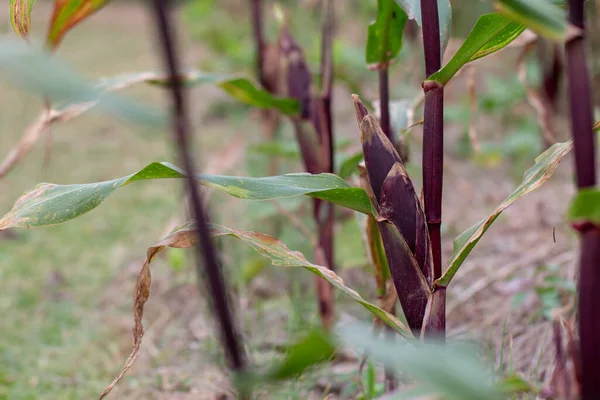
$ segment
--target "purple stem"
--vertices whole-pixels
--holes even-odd
[[[389,109],[389,75],[387,65],[382,64],[379,70],[379,84],[380,106],[380,125],[383,132],[387,136],[391,143],[395,143],[394,137],[393,133],[391,129]]]
[[[444,92],[442,86],[433,84],[424,86],[425,93],[423,139],[423,184],[424,206],[431,241],[434,270],[434,279],[440,278],[442,272],[441,247],[442,196],[443,178],[443,100]],[[423,17],[423,40],[426,72],[427,78],[441,68],[441,53],[439,20],[437,0],[421,0],[421,13]],[[436,318],[439,322],[436,328],[437,332],[432,332],[436,336],[440,337],[445,335],[445,315],[441,315]],[[439,307],[438,310],[445,310],[445,307]]]
[[[593,118],[589,74],[587,62],[584,32],[584,0],[569,0],[569,22],[581,30],[581,34],[569,39],[566,44],[567,68],[571,116],[571,130],[574,142],[577,188],[582,189],[596,186],[596,139],[593,129]],[[600,381],[596,370],[600,364],[600,320],[598,310],[600,299],[600,228],[591,224],[587,224],[580,231],[581,243],[579,289],[579,326],[581,361],[581,399],[600,399]]]
[[[268,87],[264,73],[263,58],[265,43],[262,28],[262,0],[251,0],[251,18],[254,40],[256,48],[256,67],[260,83],[263,88]]]

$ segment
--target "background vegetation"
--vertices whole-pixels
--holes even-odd
[[[130,349],[131,293],[147,248],[184,219],[179,200],[180,182],[167,180],[158,185],[142,182],[112,195],[107,204],[70,223],[41,229],[12,230],[0,232],[0,399],[78,399],[96,396],[120,369]],[[491,371],[503,377],[519,372],[540,387],[548,383],[554,365],[551,323],[559,317],[571,324],[575,308],[576,237],[564,218],[573,191],[571,163],[568,159],[545,186],[508,210],[475,250],[457,278],[448,299],[448,337],[479,342]],[[443,257],[449,259],[454,237],[489,213],[514,187],[546,146],[526,89],[515,72],[522,48],[517,44],[473,65],[446,89],[446,156],[444,192]],[[198,298],[190,250],[169,250],[155,261],[152,293],[145,314],[146,333],[140,358],[112,395],[116,398],[163,399],[212,398],[233,393],[205,298]],[[47,152],[42,139],[28,157],[0,181],[0,208],[8,211],[19,193],[41,182],[70,183],[104,181],[125,175],[155,160],[175,161],[174,148],[161,130],[131,125],[94,112],[51,127],[51,157],[44,163]],[[312,278],[302,271],[277,269],[250,250],[230,241],[219,241],[228,277],[239,300],[236,309],[253,362],[261,365],[284,355],[285,347],[320,325]],[[283,124],[275,142],[265,144],[259,112],[228,97],[215,87],[203,86],[191,91],[192,123],[202,131],[193,146],[206,171],[245,176],[265,176],[271,158],[277,158],[280,173],[304,170],[291,125]],[[113,2],[65,37],[59,55],[91,79],[128,72],[161,69],[154,42],[150,15],[144,3]],[[186,64],[208,72],[254,76],[254,50],[246,0],[191,0],[178,4],[178,27]],[[334,50],[336,81],[334,89],[338,164],[361,150],[350,94],[357,91],[366,103],[377,99],[377,75],[365,65],[366,25],[375,18],[377,2],[339,1]],[[214,191],[209,204],[213,221],[238,228],[266,232],[281,239],[291,249],[312,255],[312,242],[297,224],[314,231],[310,201],[299,197],[275,202],[241,202]],[[365,398],[381,392],[383,376],[380,366],[370,363],[359,378],[358,363],[351,357],[311,370],[286,384],[258,391],[269,398]],[[368,300],[377,296],[361,237],[359,222],[339,208],[335,240],[337,273]],[[0,148],[5,153],[15,145],[27,124],[42,110],[43,101],[18,89],[3,81]],[[421,44],[407,41],[391,71],[391,99],[413,101],[419,94],[424,71]],[[309,65],[318,65],[320,10],[313,1],[279,1],[290,14],[292,31],[305,50]],[[453,33],[446,55],[453,55],[480,14],[493,9],[489,2],[474,1],[467,5],[453,4]],[[406,132],[411,155],[407,170],[420,192],[421,127]],[[342,323],[372,318],[359,306],[336,292],[337,312]],[[566,91],[561,83],[557,112],[553,119],[554,133],[561,142],[568,138]],[[158,106],[166,106],[161,88],[141,86],[129,89],[127,94]],[[536,53],[531,53],[524,64],[527,86],[537,88],[544,79]],[[40,1],[33,12],[32,38],[43,36],[51,6]],[[599,83],[598,56],[592,43],[593,78]],[[590,3],[590,29],[596,33],[600,23]],[[273,22],[266,30],[274,40],[277,27]]]

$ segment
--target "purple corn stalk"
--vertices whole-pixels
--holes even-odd
[[[570,0],[568,16],[573,33],[568,37],[566,45],[567,71],[570,100],[571,122],[571,130],[574,142],[576,178],[578,189],[596,187],[596,139],[593,129],[593,120],[589,73],[587,65],[584,19],[584,0]],[[579,325],[581,361],[581,393],[582,399],[600,399],[600,380],[598,376],[597,369],[600,364],[600,320],[598,310],[600,302],[600,227],[588,223],[577,226],[581,240],[579,288]]]

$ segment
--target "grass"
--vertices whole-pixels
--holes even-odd
[[[17,230],[14,239],[1,239],[0,244],[0,312],[2,316],[2,334],[0,338],[0,399],[32,399],[43,398],[78,399],[95,397],[121,366],[124,333],[112,325],[111,319],[130,314],[130,297],[133,281],[127,283],[126,295],[105,299],[103,291],[128,263],[144,254],[146,248],[160,236],[170,217],[178,212],[178,182],[164,182],[160,185],[132,185],[107,201],[106,205],[71,223],[37,230]],[[0,183],[0,209],[5,213],[20,193],[41,181],[64,183],[85,182],[109,179],[127,174],[154,160],[171,160],[171,150],[162,132],[145,132],[105,115],[93,113],[52,128],[52,157],[48,166],[43,168],[44,146],[42,140],[27,158]],[[123,23],[127,17],[110,7],[106,11],[109,18],[95,17],[67,37],[57,56],[69,61],[89,78],[109,75],[122,71],[151,69],[156,64],[148,29],[138,29],[140,9],[120,8],[132,17],[132,23]],[[19,138],[25,126],[41,109],[41,102],[3,83],[0,102],[3,112],[0,141],[3,157]],[[42,27],[50,9],[44,4],[39,4],[35,13],[34,26]],[[131,93],[156,103],[161,93],[155,90],[139,89]]]

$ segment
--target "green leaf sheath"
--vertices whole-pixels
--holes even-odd
[[[571,204],[569,211],[569,219],[575,226],[589,223],[596,226],[600,227],[600,190],[596,188],[589,188],[585,189],[581,189],[575,196]]]

